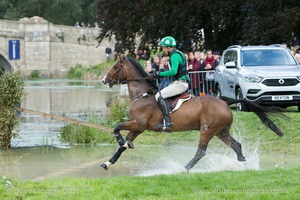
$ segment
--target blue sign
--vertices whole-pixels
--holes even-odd
[[[9,40],[9,59],[11,60],[15,60],[20,59],[20,40]]]

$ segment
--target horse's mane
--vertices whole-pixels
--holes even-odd
[[[135,67],[140,73],[143,77],[149,77],[149,75],[144,69],[139,62],[138,62],[133,58],[128,58],[128,59]],[[157,86],[154,80],[155,79],[146,79],[146,80],[152,87],[157,88]]]

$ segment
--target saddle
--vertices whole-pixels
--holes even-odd
[[[177,95],[173,97],[167,98],[166,100],[168,107],[170,113],[173,113],[180,108],[182,104],[186,101],[190,100],[193,96],[190,91],[186,91],[185,93]]]

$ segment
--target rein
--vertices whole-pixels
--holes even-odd
[[[119,74],[122,69],[123,71],[123,67],[125,62],[121,62],[121,67],[118,68],[113,75],[111,75],[108,73],[105,75],[108,77],[113,81],[118,84],[118,83],[123,84],[127,83],[128,82],[134,81],[149,80],[154,78],[152,77],[146,77],[133,79],[129,79],[121,81],[117,80],[116,79],[115,77]]]
[[[106,74],[107,77],[111,79],[111,80],[117,84],[126,84],[128,82],[138,81],[145,80],[149,80],[154,78],[152,77],[146,77],[134,79],[129,79],[121,81],[115,79],[114,76],[110,76],[109,74]]]

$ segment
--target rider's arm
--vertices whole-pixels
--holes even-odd
[[[159,75],[160,76],[164,77],[173,76],[177,74],[178,68],[180,63],[179,63],[182,59],[180,55],[181,54],[175,53],[177,54],[173,54],[170,58],[171,60],[170,64],[171,62],[171,69],[167,71],[163,72],[160,72]]]

